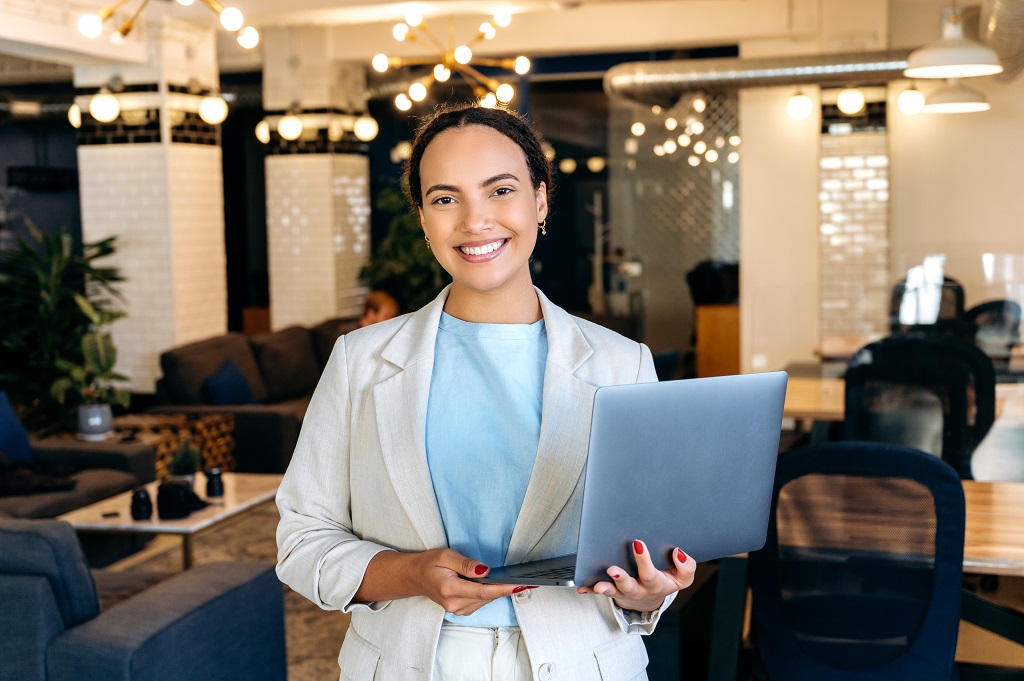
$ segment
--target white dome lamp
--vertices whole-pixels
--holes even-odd
[[[961,17],[955,9],[951,9],[943,23],[942,38],[912,52],[908,59],[908,65],[903,74],[908,78],[964,78],[994,75],[1002,72],[1003,68],[995,51],[975,41],[964,37]]]
[[[814,108],[814,103],[812,99],[801,91],[798,91],[787,100],[787,112],[790,117],[795,120],[805,120],[810,116]]]
[[[922,112],[930,114],[934,113],[943,114],[980,112],[989,110],[991,107],[981,92],[962,85],[959,79],[950,79],[946,87],[931,94],[926,99]]]
[[[353,132],[357,139],[364,142],[368,142],[376,138],[379,131],[379,126],[376,120],[368,115],[362,115],[355,119],[353,126]]]
[[[95,95],[90,99],[88,108],[91,116],[98,121],[105,123],[109,123],[117,119],[120,114],[120,104],[116,96],[112,94],[106,87],[102,87],[99,93]]]
[[[201,98],[198,107],[198,113],[200,118],[209,125],[219,125],[226,119],[228,112],[228,105],[225,99],[219,95],[215,94],[211,94]]]

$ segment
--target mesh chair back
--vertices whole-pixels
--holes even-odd
[[[789,681],[809,679],[944,680],[955,678],[954,655],[958,631],[965,509],[959,476],[944,462],[912,449],[879,443],[847,442],[799,448],[780,456],[766,546],[751,556],[755,638],[770,678]]]
[[[935,325],[919,324],[903,324],[900,320],[900,312],[906,290],[906,281],[900,281],[894,285],[891,296],[890,309],[890,317],[891,331],[896,332],[912,330],[926,330],[934,325],[934,330],[941,332],[955,332],[951,328],[963,316],[965,296],[963,287],[958,281],[950,277],[944,277],[940,295],[940,300],[937,320]]]
[[[891,336],[867,345],[855,354],[847,367],[845,405],[847,439],[888,442],[918,449],[942,458],[955,468],[965,480],[971,478],[971,454],[990,429],[995,417],[995,372],[991,359],[975,347],[952,338],[910,333]]]
[[[1013,347],[1021,344],[1020,328],[1022,313],[1021,306],[1013,300],[992,300],[977,305],[964,312],[964,319],[976,326],[975,344],[992,358],[1007,359]]]

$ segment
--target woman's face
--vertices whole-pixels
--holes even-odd
[[[545,219],[547,210],[546,189],[543,183],[536,191],[532,185],[525,155],[518,145],[502,134],[488,127],[473,125],[448,130],[435,137],[423,152],[420,168],[423,204],[419,211],[422,226],[435,257],[453,279],[453,288],[449,299],[480,294],[534,295],[528,262],[537,240],[538,223]]]

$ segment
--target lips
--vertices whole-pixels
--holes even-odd
[[[484,262],[496,258],[503,250],[505,246],[511,239],[501,238],[482,242],[476,242],[464,244],[455,248],[462,258],[469,262]]]

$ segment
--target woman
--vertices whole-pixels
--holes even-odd
[[[641,541],[632,542],[639,578],[614,565],[592,589],[534,588],[480,584],[462,578],[486,575],[491,565],[553,557],[575,552],[591,407],[597,386],[657,380],[648,348],[565,313],[533,287],[528,264],[539,233],[545,231],[551,171],[535,132],[521,119],[505,110],[470,107],[440,111],[420,126],[407,167],[410,194],[431,251],[454,280],[434,301],[417,312],[355,331],[339,339],[306,415],[298,445],[279,492],[279,577],[321,607],[353,613],[339,659],[343,678],[400,680],[645,679],[646,652],[637,634],[649,632],[676,592],[692,583],[694,564],[680,549],[673,552],[673,569],[657,571]]]

